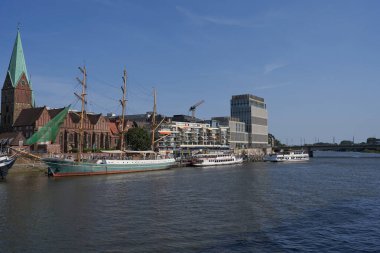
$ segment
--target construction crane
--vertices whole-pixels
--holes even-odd
[[[205,102],[206,101],[202,100],[198,102],[190,107],[189,112],[191,111],[192,113],[192,117],[194,120],[195,116],[195,112],[197,107]]]

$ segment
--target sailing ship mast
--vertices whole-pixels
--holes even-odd
[[[152,133],[151,148],[154,152],[156,143],[157,143],[163,139],[168,136],[167,134],[161,137],[156,140],[155,139],[155,133],[159,126],[164,122],[165,118],[164,116],[158,124],[156,122],[156,113],[157,115],[156,106],[156,91],[154,87],[153,92],[154,98],[154,102],[152,118]]]
[[[124,74],[122,78],[123,80],[123,85],[121,88],[123,92],[123,96],[120,102],[122,106],[122,110],[121,127],[121,135],[120,150],[122,150],[122,152],[125,148],[124,147],[124,128],[125,122],[124,124],[125,119],[125,115],[126,97],[126,88],[127,76],[127,72],[125,68],[124,70]]]
[[[83,68],[79,67],[78,67],[80,71],[81,71],[83,75],[83,79],[81,81],[78,77],[77,79],[78,81],[82,86],[82,91],[81,95],[74,93],[81,101],[81,112],[80,119],[79,138],[78,148],[77,157],[77,161],[79,162],[81,161],[81,157],[83,150],[83,128],[84,116],[86,100],[85,96],[87,95],[86,92],[86,80],[87,74],[85,65]]]
[[[155,88],[153,88],[154,104],[153,108],[152,121],[152,133],[151,144],[151,148],[154,152],[155,142],[155,138],[156,122],[156,92]]]

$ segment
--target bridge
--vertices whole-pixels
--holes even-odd
[[[348,145],[328,144],[305,144],[305,145],[283,146],[273,147],[274,150],[282,150],[286,151],[291,150],[304,150],[308,152],[310,157],[313,157],[313,152],[316,151],[354,151],[361,152],[365,150],[378,151],[380,151],[380,144],[356,144]]]

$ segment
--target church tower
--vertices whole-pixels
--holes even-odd
[[[17,35],[15,41],[11,58],[5,80],[3,85],[1,97],[1,131],[4,132],[13,130],[12,127],[14,123],[23,109],[30,108],[34,107],[34,101],[32,89],[30,79],[28,75],[21,41],[20,31],[17,31]]]

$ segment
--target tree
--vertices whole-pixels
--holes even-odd
[[[274,135],[270,133],[268,135],[268,142],[273,148],[273,146],[275,147],[286,146],[279,141],[281,140],[276,139]]]
[[[349,146],[355,144],[351,141],[347,140],[344,140],[340,142],[340,145],[343,146]]]
[[[133,127],[128,130],[126,134],[126,138],[127,144],[132,150],[141,151],[150,149],[151,141],[150,136],[147,130],[144,129],[139,127]]]

